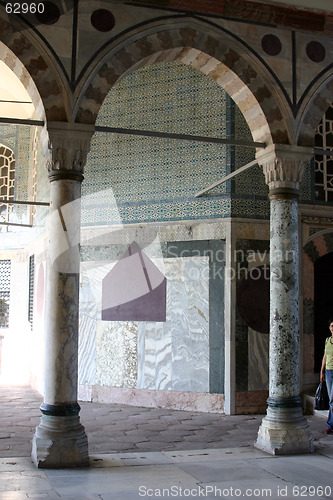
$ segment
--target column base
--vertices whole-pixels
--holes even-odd
[[[42,415],[40,424],[36,429],[32,444],[32,459],[37,468],[56,468],[79,467],[85,467],[89,466],[88,446],[88,442],[84,427],[80,423],[79,416],[58,416]]]
[[[312,453],[314,451],[313,442],[309,426],[307,421],[303,415],[300,398],[269,398],[268,403],[267,416],[263,418],[258,434],[257,440],[254,446],[273,455],[300,454]]]

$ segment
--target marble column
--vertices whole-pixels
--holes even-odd
[[[79,278],[80,262],[79,248],[80,234],[80,208],[81,186],[83,178],[83,170],[93,130],[89,125],[58,123],[48,123],[51,158],[49,165],[50,195],[50,208],[48,234],[48,255],[47,282],[45,305],[46,316],[45,353],[45,384],[44,401],[41,407],[41,420],[33,438],[32,457],[36,467],[53,467],[88,466],[88,443],[84,428],[80,422],[79,414],[80,408],[77,401],[78,355]]]
[[[270,306],[269,393],[267,413],[260,426],[256,443],[256,447],[272,454],[290,454],[309,453],[313,451],[312,438],[307,421],[303,415],[300,394],[299,297],[299,252],[298,229],[298,208],[299,186],[305,164],[311,159],[312,149],[293,146],[274,145],[257,154],[258,163],[263,167],[269,190],[271,207],[270,230]]]

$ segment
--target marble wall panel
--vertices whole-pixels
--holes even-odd
[[[137,375],[137,333],[138,325],[134,322],[109,322],[98,320],[97,323],[96,348],[96,371],[95,384],[101,386],[109,386],[131,388],[136,387]]]
[[[186,387],[186,390],[200,392],[209,392],[209,294],[208,290],[209,270],[209,261],[208,257],[195,257],[185,259],[185,268],[184,272],[185,280],[182,287],[183,291],[181,309],[179,309],[179,313],[182,318],[178,325],[180,329],[173,332],[174,344],[173,383],[173,389],[178,391],[180,386]]]
[[[108,261],[84,261],[81,266],[81,275],[79,351],[79,384],[90,385],[178,391],[209,392],[209,256],[169,258],[163,259],[163,270],[167,279],[167,319],[165,323],[153,322],[115,322],[101,321],[102,283],[103,278],[116,263]]]
[[[193,241],[221,240],[225,239],[226,231],[226,223],[224,219],[219,220],[201,221],[189,221],[158,225],[158,226],[147,224],[120,226],[83,226],[81,229],[81,256],[84,261],[93,260],[111,260],[115,257],[120,257],[132,242],[136,241],[147,254],[151,258],[155,257],[146,251],[146,246],[141,242],[155,242],[159,241],[163,249],[165,242]],[[255,233],[255,239],[269,239],[269,224],[268,227],[268,233],[266,229],[265,237],[261,238]],[[264,224],[253,224],[253,228],[257,230]],[[249,227],[244,224],[239,224],[238,227],[243,228]],[[112,246],[112,255],[110,250],[110,246]]]
[[[79,340],[78,363],[78,376],[79,384],[86,385],[93,385],[95,381],[96,366],[95,357],[96,331],[96,319],[92,318],[85,314],[80,314],[79,321]]]
[[[257,332],[249,328],[248,341],[248,390],[268,390],[269,366],[269,335]]]
[[[170,390],[172,388],[171,375],[171,365],[172,361],[171,354],[171,337],[164,333],[164,324],[160,323],[140,322],[138,332],[138,375],[137,386],[138,388]]]
[[[208,257],[196,257],[192,258],[177,258],[164,260],[164,268],[167,279],[167,321],[163,323],[140,323],[138,334],[138,388],[180,391],[209,392],[209,317],[208,284],[209,266]]]
[[[78,374],[79,384],[84,385],[92,385],[95,383],[96,371],[96,358],[95,354],[96,348],[96,335],[97,321],[101,316],[102,279],[113,264],[108,264],[97,262],[85,262],[81,264],[80,289],[80,303],[79,326]]]
[[[159,390],[173,390],[172,379],[172,367],[173,363],[172,354],[172,344],[173,340],[169,333],[168,328],[165,328],[165,324],[156,323],[155,336],[155,388]]]

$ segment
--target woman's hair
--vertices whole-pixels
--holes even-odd
[[[328,327],[330,327],[330,325],[333,321],[333,317],[331,317],[328,321]]]

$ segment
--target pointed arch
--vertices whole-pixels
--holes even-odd
[[[35,106],[37,118],[58,121],[66,121],[71,118],[69,102],[70,98],[70,93],[69,89],[56,66],[55,59],[49,56],[46,45],[42,47],[32,33],[28,30],[14,32],[10,23],[0,16],[1,20],[0,60],[4,61],[7,66],[15,73],[25,87],[32,99]]]
[[[297,143],[301,146],[314,146],[314,139],[319,124],[328,108],[332,106],[333,98],[333,66],[329,73],[319,81],[317,86],[313,91],[308,101],[304,104],[300,121],[297,133]]]
[[[94,69],[90,67],[87,71],[90,75],[81,89],[74,114],[76,121],[84,123],[94,123],[101,105],[111,87],[118,81],[132,71],[146,65],[164,61],[179,61],[197,68],[224,88],[240,108],[249,126],[254,140],[268,143],[293,144],[293,133],[292,120],[287,105],[283,106],[283,96],[278,94],[278,90],[271,84],[266,71],[249,51],[224,31],[218,30],[197,19],[175,20],[169,24],[165,20],[163,25],[156,23],[142,31],[119,41],[117,45],[109,48],[100,58]]]

